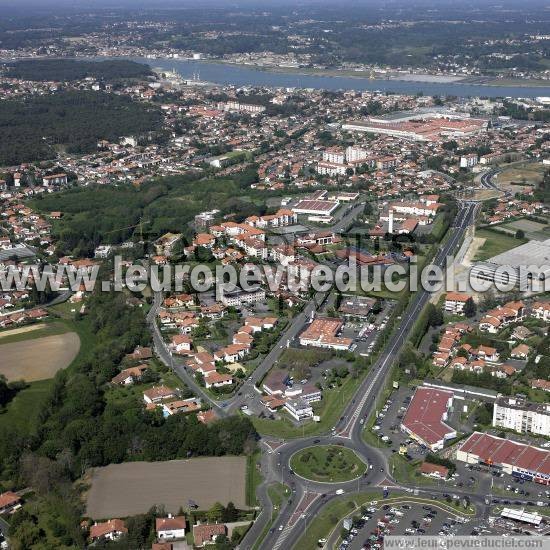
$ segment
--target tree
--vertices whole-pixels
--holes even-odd
[[[227,507],[224,509],[222,521],[227,522],[233,522],[237,520],[238,518],[238,511],[235,506],[233,502],[229,501],[231,502],[228,502]]]
[[[42,539],[43,534],[40,528],[30,521],[25,521],[20,524],[15,532],[10,532],[10,536],[13,548],[16,550],[26,550],[32,547]]]
[[[464,305],[464,313],[466,317],[470,318],[475,316],[477,311],[477,307],[472,297],[469,297],[466,301]]]
[[[209,521],[214,522],[218,522],[222,521],[225,511],[225,510],[222,504],[217,502],[208,510],[207,514]]]
[[[428,318],[428,324],[433,327],[441,326],[443,324],[444,320],[442,311],[434,305],[430,303],[427,310]]]
[[[515,238],[520,240],[525,238],[525,234],[523,230],[519,229],[518,229],[515,234]]]
[[[230,550],[232,549],[232,545],[230,541],[226,535],[218,535],[216,538],[215,546],[216,550]]]

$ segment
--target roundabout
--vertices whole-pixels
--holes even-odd
[[[322,445],[306,447],[293,454],[290,458],[290,466],[293,472],[298,476],[311,481],[325,483],[340,483],[354,480],[362,476],[367,470],[367,465],[352,449],[337,445]]]

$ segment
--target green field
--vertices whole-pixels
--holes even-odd
[[[288,486],[285,485],[278,482],[275,482],[268,487],[268,495],[275,508],[279,509],[281,506],[284,500],[290,496],[291,492]]]
[[[352,450],[336,445],[309,447],[301,450],[293,455],[290,461],[290,465],[296,474],[308,479],[321,482],[343,482],[355,479],[363,474],[366,470],[367,466]]]
[[[258,486],[262,481],[262,477],[259,468],[256,466],[259,464],[261,455],[257,452],[247,457],[246,472],[246,502],[247,506],[257,506],[257,501],[256,490]]]
[[[482,238],[486,239],[482,247],[478,251],[475,257],[475,261],[483,261],[516,247],[528,241],[525,239],[516,239],[515,237],[511,236],[491,230],[483,229],[478,229],[475,234],[475,238]]]
[[[412,484],[416,486],[421,485],[437,485],[437,480],[420,475],[418,469],[421,461],[419,460],[409,462],[404,458],[397,454],[393,454],[390,458],[389,463],[392,474],[396,481],[407,484]]]
[[[17,394],[0,415],[0,425],[10,426],[16,428],[22,432],[29,432],[36,424],[38,417],[40,411],[45,404],[54,382],[53,378],[30,383],[28,387]]]

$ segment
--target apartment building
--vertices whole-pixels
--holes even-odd
[[[495,403],[493,411],[493,426],[509,429],[522,433],[531,433],[539,435],[550,436],[550,405],[546,404],[531,403],[519,398],[513,398],[501,397]]]
[[[445,311],[451,314],[456,315],[463,315],[464,309],[466,303],[470,297],[468,294],[456,292],[448,292],[446,296],[445,303]]]

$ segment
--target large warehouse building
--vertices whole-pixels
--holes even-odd
[[[506,473],[518,478],[537,482],[546,485],[550,485],[550,451],[538,448],[479,432],[475,432],[463,442],[457,452],[457,460],[471,464],[486,464],[501,469]]]
[[[445,112],[419,110],[415,112],[393,113],[389,116],[379,117],[369,117],[365,120],[353,120],[341,125],[344,131],[366,132],[393,136],[416,141],[435,141],[451,137],[464,137],[476,134],[486,129],[487,125],[487,120],[469,118],[467,115]]]
[[[306,199],[300,201],[296,206],[292,207],[292,211],[296,214],[327,215],[331,214],[339,207],[339,202],[323,200],[314,200]]]
[[[442,449],[446,441],[456,437],[456,431],[446,424],[448,410],[452,404],[453,396],[452,392],[432,388],[418,387],[415,393],[400,427],[413,438],[433,451]]]
[[[550,281],[550,239],[543,241],[533,240],[474,265],[471,271],[471,278],[475,278],[493,283],[508,284],[513,284],[523,290],[529,289],[532,280]]]

